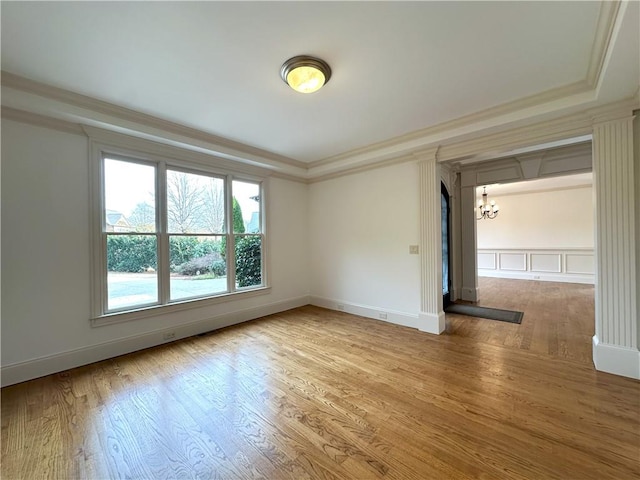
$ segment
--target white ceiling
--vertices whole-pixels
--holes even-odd
[[[139,2],[2,2],[2,71],[109,102],[301,162],[315,162],[488,109],[554,91],[546,98],[567,106],[586,106],[631,97],[638,91],[640,66],[638,1],[624,5],[624,15],[603,20],[598,2]],[[290,90],[278,76],[282,62],[297,54],[315,54],[330,63],[334,74],[327,86],[315,94],[303,95]],[[594,94],[571,102],[587,85]],[[613,32],[610,38],[600,38],[602,32]]]

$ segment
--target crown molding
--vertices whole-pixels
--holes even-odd
[[[312,169],[346,161],[356,158],[364,158],[382,151],[391,150],[398,150],[404,147],[410,148],[420,144],[427,144],[437,138],[450,138],[454,135],[462,135],[471,133],[482,125],[486,128],[499,126],[505,122],[500,121],[503,117],[509,117],[514,113],[554,102],[561,99],[591,92],[588,85],[584,80],[572,84],[560,87],[503,104],[403,135],[334,156],[308,163],[308,167]]]
[[[581,137],[591,134],[592,129],[590,117],[582,113],[578,113],[551,120],[534,123],[449,144],[442,146],[439,161],[446,161],[470,159],[478,155],[485,155],[489,152],[495,152],[495,155],[518,148],[549,143],[563,139]]]
[[[309,175],[309,183],[314,183],[410,161],[419,162],[429,155],[435,155],[438,162],[447,162],[455,165],[462,160],[470,160],[463,168],[472,165],[485,167],[489,165],[495,166],[501,164],[510,165],[514,158],[534,154],[535,150],[530,152],[511,155],[507,153],[520,148],[549,144],[566,139],[573,139],[564,145],[545,149],[557,156],[561,151],[566,156],[581,154],[584,149],[590,150],[590,146],[586,147],[585,137],[589,137],[592,133],[595,119],[628,117],[632,111],[640,107],[639,99],[633,98],[585,110],[551,120],[527,124],[490,134],[481,135],[462,141],[452,142],[445,145],[434,144],[424,148],[414,150],[394,156],[390,156],[371,162],[317,175]]]
[[[640,100],[635,97],[629,101],[630,102],[613,104],[605,108],[595,109],[590,111],[590,117],[593,125],[601,124],[606,122],[618,120],[633,119],[638,109],[640,109]]]
[[[130,125],[129,133],[134,134],[138,131],[147,133],[158,132],[182,139],[183,143],[205,146],[209,150],[219,155],[238,161],[248,160],[267,168],[277,169],[282,166],[306,170],[306,163],[199,130],[74,92],[22,77],[2,70],[1,78],[2,90],[9,89],[53,101],[68,112],[69,117],[74,116],[79,119],[78,123],[93,124],[100,123],[103,128],[111,125],[121,131],[128,130],[123,124]],[[10,93],[3,90],[3,97]],[[73,111],[64,108],[64,106],[72,107]]]
[[[70,122],[47,116],[37,114],[5,106],[1,106],[1,118],[8,120],[12,120],[18,122],[55,130],[63,132],[83,136],[87,135],[80,124]]]
[[[328,158],[307,163],[296,160],[107,102],[2,71],[2,117],[71,133],[82,134],[82,125],[92,126],[268,170],[272,176],[312,183],[407,161],[418,161],[425,152],[435,148],[437,162],[474,162],[498,157],[518,148],[538,148],[542,145],[568,139],[570,143],[592,133],[594,123],[627,116],[640,107],[640,88],[633,98],[596,108],[599,89],[628,4],[620,1],[602,1],[587,71],[583,80],[526,97]]]
[[[469,136],[473,137],[489,135],[494,131],[518,122],[528,124],[555,116],[565,115],[575,110],[588,108],[595,103],[605,69],[615,43],[616,37],[626,10],[626,2],[616,1],[601,1],[594,39],[590,54],[589,67],[583,80],[506,103],[416,131],[334,156],[308,163],[309,171],[326,172],[338,164],[359,164],[374,162],[376,158],[392,156],[394,151],[397,155],[402,155],[413,149],[422,148],[435,143],[453,143],[468,141]]]
[[[460,141],[451,141],[445,144],[434,143],[430,145],[405,150],[395,155],[391,154],[354,165],[347,165],[343,164],[338,168],[324,172],[311,169],[309,177],[313,183],[338,177],[342,175],[351,174],[408,161],[420,161],[429,155],[435,155],[438,162],[455,162],[468,159],[472,163],[494,160],[498,157],[504,157],[504,153],[520,148],[546,144],[565,139],[575,139],[575,143],[584,143],[584,137],[592,134],[592,117],[588,111],[564,116],[553,120],[527,124],[514,128],[505,129],[491,134],[482,134]]]
[[[434,145],[434,146],[424,149],[419,150],[412,152],[412,155],[420,161],[432,161],[439,162],[439,153],[441,146],[439,145]]]
[[[495,152],[496,156],[501,153],[520,148],[555,142],[562,139],[576,139],[576,143],[582,143],[582,138],[591,134],[596,120],[627,117],[631,115],[633,110],[640,107],[640,103],[636,97],[609,104],[584,110],[578,112],[548,120],[523,125],[460,141],[456,141],[442,145],[439,155],[439,161],[447,161],[471,159],[475,156],[482,155],[486,157],[487,153]]]
[[[259,166],[239,163],[220,157],[213,156],[209,153],[196,151],[179,146],[158,142],[152,139],[148,139],[83,124],[82,129],[92,145],[110,154],[127,156],[133,154],[137,155],[142,159],[153,157],[171,158],[175,161],[182,162],[186,161],[192,164],[207,167],[214,167],[222,172],[237,173],[255,177],[267,177],[272,176],[272,171]]]
[[[349,168],[345,168],[334,172],[321,175],[307,177],[307,183],[312,184],[359,173],[367,171],[386,167],[408,162],[416,162],[417,158],[413,153],[398,156],[384,160],[371,164],[367,164]]]
[[[613,46],[614,34],[620,24],[626,8],[626,4],[616,0],[617,1],[605,1],[601,2],[599,15],[590,58],[589,66],[586,77],[586,83],[591,88],[596,88],[600,83],[605,65],[605,61],[609,55]]]
[[[400,155],[391,155],[377,161],[355,166],[346,167],[322,174],[311,175],[306,172],[302,175],[272,171],[268,172],[269,176],[308,184],[320,182],[375,169],[408,162],[419,162],[426,156],[435,156],[438,162],[446,162],[456,166],[462,160],[466,160],[465,165],[485,166],[488,162],[508,161],[512,158],[533,154],[535,151],[523,154],[507,153],[519,148],[548,144],[560,139],[574,138],[575,142],[568,142],[578,148],[585,143],[584,137],[590,135],[597,120],[615,119],[629,117],[633,111],[640,108],[640,98],[636,97],[547,121],[527,125],[444,145],[435,144],[425,148],[415,149]],[[87,132],[101,130],[104,134],[122,135],[117,132],[74,123],[59,119],[3,106],[2,117],[11,120],[80,135],[87,136]],[[203,149],[199,150],[175,143],[160,142],[155,138],[148,138],[151,142],[172,146],[215,157],[215,153]],[[566,149],[566,146],[554,147],[550,150]],[[263,169],[261,173],[267,175],[267,170]],[[495,152],[495,156],[491,156],[491,152]],[[142,138],[138,135],[133,138]]]
[[[129,142],[135,148],[139,148],[144,141],[144,150],[160,155],[167,155],[167,149],[170,145],[127,135],[86,125],[77,124],[56,118],[50,117],[8,107],[2,105],[1,112],[1,119],[8,120],[85,137],[95,141],[125,143]],[[219,166],[224,169],[236,171],[253,175],[265,176],[303,183],[308,183],[306,179],[298,176],[269,171],[259,167],[241,166],[239,170],[236,164],[224,159],[218,159]],[[174,156],[183,157],[175,154],[186,151],[190,152],[189,161],[198,158],[197,163],[210,165],[213,156],[207,153],[184,149],[177,146],[178,150],[174,150]]]

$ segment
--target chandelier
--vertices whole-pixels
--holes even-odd
[[[488,202],[488,196],[486,192],[486,187],[483,187],[483,191],[482,198],[478,203],[478,209],[479,215],[476,220],[487,219],[493,219],[498,215],[499,211],[499,207],[494,200]]]

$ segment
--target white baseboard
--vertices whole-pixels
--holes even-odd
[[[419,326],[419,320],[418,315],[411,314],[373,306],[356,304],[344,301],[315,296],[310,296],[310,302],[312,305],[337,311],[342,311],[361,316],[417,329]],[[387,318],[381,318],[384,314]]]
[[[479,287],[467,287],[463,286],[461,289],[461,294],[460,299],[466,301],[477,302],[480,296],[480,291]]]
[[[626,348],[613,345],[600,343],[598,337],[593,335],[593,359],[596,370],[636,379],[640,380],[640,352],[638,349]]]
[[[419,329],[425,332],[438,335],[444,331],[446,326],[445,313],[441,312],[438,314],[434,314],[422,312],[419,314],[420,324]]]
[[[587,284],[595,284],[594,275],[586,274],[541,273],[523,272],[513,272],[492,270],[478,269],[478,276],[481,277],[504,278],[553,282]]]
[[[303,296],[236,311],[185,324],[178,325],[169,329],[158,330],[138,335],[68,351],[23,362],[2,366],[1,373],[1,383],[3,387],[107,359],[170,342],[163,339],[163,334],[169,332],[175,332],[175,338],[169,341],[174,341],[247,321],[309,304],[311,298],[307,295]]]

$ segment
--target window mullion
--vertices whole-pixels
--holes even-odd
[[[267,253],[268,247],[266,237],[266,227],[265,214],[266,210],[265,199],[269,198],[266,192],[266,184],[261,181],[260,188],[260,201],[259,205],[260,211],[260,227],[261,249],[261,280],[263,286],[267,286],[268,282],[267,273],[269,269],[266,266],[268,259]]]
[[[226,249],[227,277],[227,288],[229,292],[235,291],[235,279],[236,275],[235,266],[235,239],[233,225],[233,200],[232,183],[233,177],[227,174],[225,188],[226,200],[226,236],[227,234]]]
[[[166,183],[167,175],[167,170],[165,162],[159,162],[158,164],[156,189],[158,193],[156,196],[156,233],[158,249],[158,280],[159,304],[168,304],[170,297],[170,260],[169,243],[167,221],[167,187]]]
[[[105,231],[101,232],[100,245],[101,262],[104,273],[102,276],[100,284],[101,294],[100,300],[102,309],[101,314],[108,311],[108,273],[107,250],[107,239],[108,235]],[[103,222],[104,225],[104,219]]]
[[[105,160],[104,156],[100,154],[98,178],[99,184],[99,193],[100,199],[99,212],[93,212],[99,217],[100,245],[100,270],[104,272],[101,276],[99,283],[101,308],[101,313],[108,311],[108,275],[107,252],[107,239],[105,214],[106,210],[105,185],[105,169],[104,164]]]

